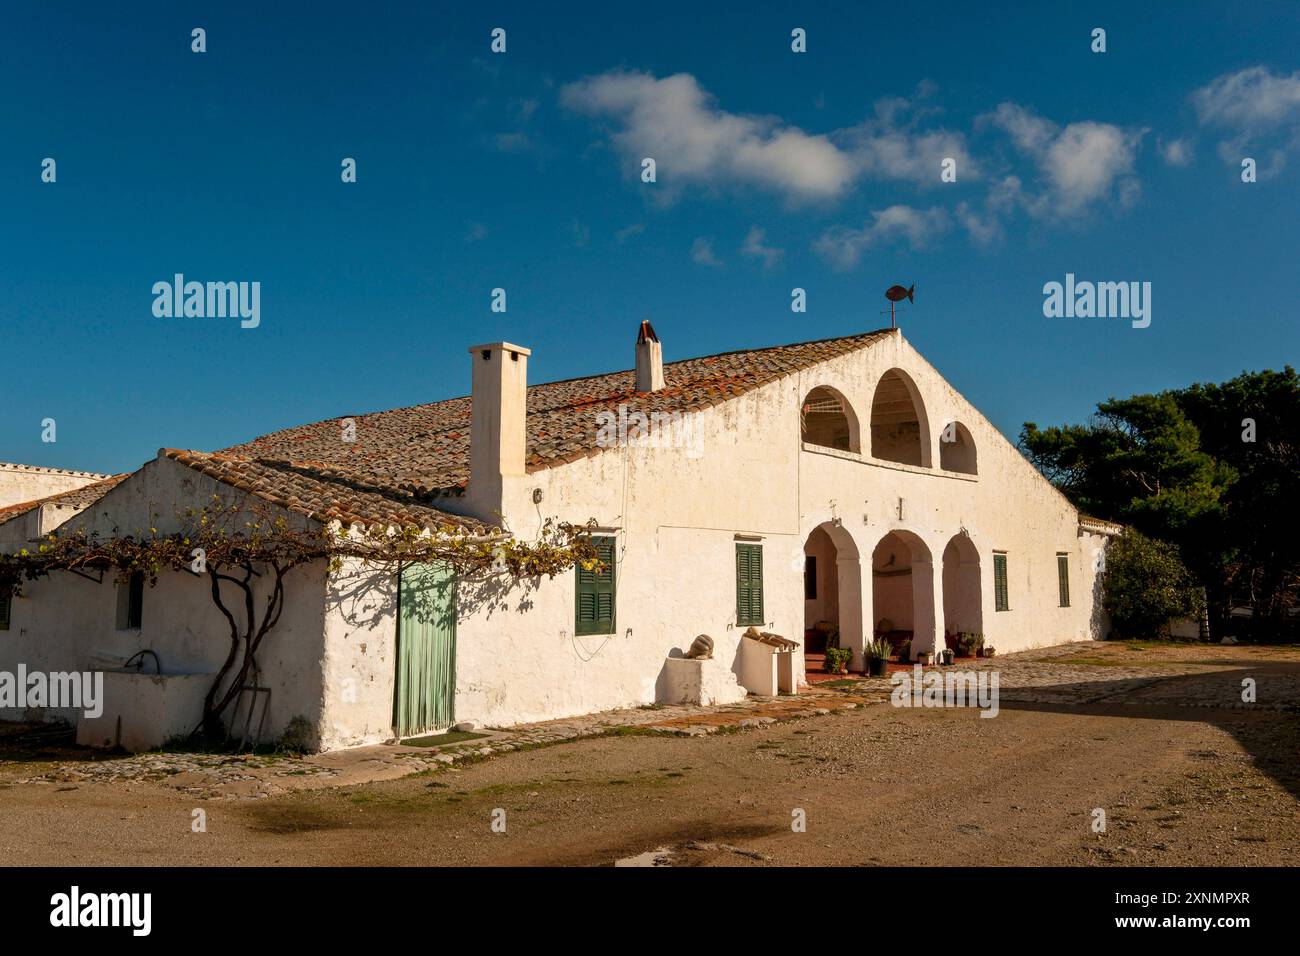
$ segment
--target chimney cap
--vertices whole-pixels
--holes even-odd
[[[471,353],[475,353],[489,350],[507,352],[513,352],[525,356],[531,355],[531,350],[527,348],[503,341],[489,343],[471,346],[468,350]]]
[[[648,320],[642,320],[638,334],[637,343],[640,344],[649,341],[659,342],[659,340],[651,324]]]

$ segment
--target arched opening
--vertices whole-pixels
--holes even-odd
[[[855,413],[846,398],[839,391],[827,386],[820,386],[810,390],[800,408],[801,428],[801,438],[803,442],[844,451],[860,452],[859,426]]]
[[[945,426],[940,436],[940,467],[944,470],[973,475],[977,475],[977,455],[975,445],[968,429],[960,422],[952,421]]]
[[[958,636],[964,633],[983,634],[980,563],[978,552],[968,535],[958,533],[948,543],[942,556],[944,628],[946,645],[956,650],[958,643]]]
[[[843,527],[827,522],[812,530],[804,544],[804,633],[805,679],[812,682],[833,677],[825,667],[827,647],[836,647],[852,651],[850,669],[862,670],[863,635],[861,573],[859,552],[851,536]]]
[[[907,531],[891,531],[882,538],[873,551],[872,562],[872,593],[875,637],[889,640],[896,655],[903,659],[915,659],[917,654],[935,649],[935,610],[933,604],[933,571],[931,553],[919,537]]]
[[[924,406],[912,379],[899,369],[891,369],[881,377],[873,397],[871,413],[871,455],[878,459],[905,464],[930,467],[929,431]]]

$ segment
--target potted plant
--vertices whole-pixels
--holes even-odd
[[[987,658],[991,658],[995,655],[996,651],[995,647],[991,645],[986,645],[980,649],[981,656]]]
[[[953,650],[949,648],[945,648],[940,653],[940,663],[944,665],[952,665],[954,658]]]
[[[983,645],[983,635],[978,633],[968,632],[963,632],[958,635],[958,656],[963,657],[967,657],[976,656]]]
[[[881,637],[867,644],[865,650],[869,675],[873,677],[880,677],[886,674],[888,660],[892,653],[892,646],[886,638]]]
[[[834,647],[828,647],[825,653],[825,669],[828,674],[847,674],[847,666],[853,654],[849,649]]]
[[[911,644],[910,640],[905,640],[899,645],[898,655],[900,662],[906,663],[911,661]]]

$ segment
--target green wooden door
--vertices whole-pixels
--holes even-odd
[[[447,728],[454,721],[456,611],[454,570],[442,563],[415,563],[403,567],[400,576],[399,595],[397,672],[394,721],[399,735],[404,737],[430,730]]]

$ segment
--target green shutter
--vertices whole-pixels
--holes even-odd
[[[1068,556],[1065,554],[1057,554],[1059,598],[1059,607],[1070,607],[1068,564]]]
[[[736,623],[741,626],[764,625],[762,550],[761,545],[749,544],[736,544],[736,576],[737,600]]]
[[[1009,600],[1007,580],[1007,555],[1000,553],[994,553],[994,573],[995,607],[996,611],[1009,611]]]
[[[615,538],[604,536],[591,539],[604,566],[587,570],[579,564],[576,568],[575,629],[577,635],[611,634],[615,632],[616,565],[615,558]]]

